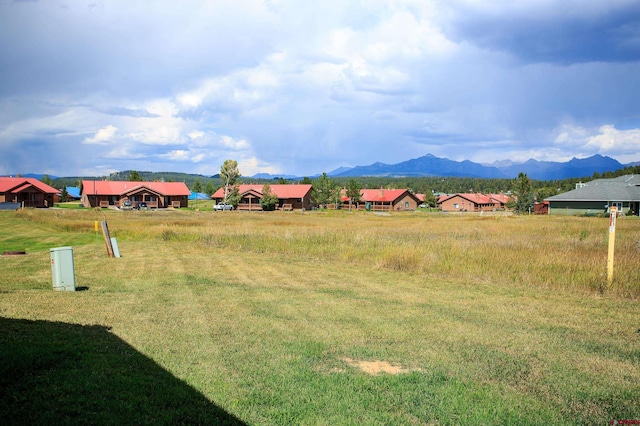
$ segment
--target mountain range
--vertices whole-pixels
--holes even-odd
[[[530,179],[539,180],[558,180],[572,178],[591,177],[595,173],[612,172],[630,166],[639,166],[640,162],[623,164],[607,156],[595,155],[582,159],[574,158],[567,162],[561,162],[539,161],[532,159],[522,163],[518,163],[507,160],[486,164],[477,163],[467,160],[460,162],[427,154],[428,155],[394,164],[387,164],[379,162],[364,166],[348,167],[341,167],[326,174],[331,177],[459,177],[511,179],[517,177],[520,172],[525,173]],[[293,175],[260,173],[250,177],[257,179],[266,179],[281,178],[289,180],[299,180],[303,178]],[[24,177],[34,177],[41,180],[43,175],[39,174],[25,174]],[[184,178],[171,176],[171,179],[178,181]],[[48,176],[52,179],[57,179],[57,176]],[[312,175],[311,179],[320,175]],[[142,172],[152,174],[152,172]],[[216,175],[211,177],[220,177]]]
[[[388,164],[377,162],[367,166],[359,166],[351,168],[340,168],[327,174],[333,177],[355,177],[366,176],[389,177],[463,177],[486,178],[515,178],[521,172],[526,174],[530,179],[541,180],[556,180],[569,178],[590,177],[596,172],[601,173],[618,170],[637,163],[624,165],[616,160],[606,156],[596,155],[582,159],[574,158],[567,162],[560,162],[540,161],[531,159],[523,163],[517,163],[509,161],[500,161],[489,164],[481,164],[466,160],[460,162],[427,154],[427,155],[395,164]]]

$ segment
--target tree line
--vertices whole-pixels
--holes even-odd
[[[316,195],[325,205],[335,201],[340,191],[335,189],[351,191],[349,198],[357,199],[356,188],[408,189],[414,193],[425,194],[429,202],[440,194],[469,193],[511,193],[520,177],[513,179],[457,177],[330,177],[325,173],[314,178],[306,177],[299,180],[286,179],[277,177],[272,179],[261,179],[240,176],[239,170],[233,183],[276,184],[299,183],[312,184],[317,190]],[[71,177],[51,179],[48,175],[43,175],[42,181],[57,188],[63,188],[67,186],[79,186],[83,179],[109,180],[184,182],[193,191],[212,195],[218,188],[225,187],[223,165],[219,174],[209,176],[170,172],[126,171],[113,173],[107,176],[95,177]],[[628,174],[640,174],[640,165],[626,167],[615,171],[595,173],[591,176],[553,180],[529,180],[528,186],[533,194],[534,200],[539,201],[554,195],[575,189],[576,183],[602,178],[613,178]]]

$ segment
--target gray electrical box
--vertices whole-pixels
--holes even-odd
[[[75,275],[74,268],[73,251],[72,247],[61,247],[50,249],[51,266],[52,272],[53,289],[56,290],[75,291]]]

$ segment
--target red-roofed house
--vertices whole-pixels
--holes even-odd
[[[361,189],[361,201],[357,208],[361,210],[364,209],[376,211],[388,211],[392,210],[399,211],[415,210],[421,202],[417,196],[406,189],[381,189]],[[349,199],[346,195],[346,191],[344,188],[342,199],[345,208],[349,208]]]
[[[459,193],[461,194],[444,195],[438,198],[438,207],[441,211],[452,212],[464,212],[469,211],[474,212],[489,211],[504,210],[509,199],[505,194],[491,194],[487,195],[479,193]]]
[[[308,184],[269,184],[272,193],[277,196],[278,200],[277,209],[310,209],[312,204],[311,201],[311,193],[312,185]],[[257,210],[262,210],[260,203],[262,195],[263,184],[242,184],[238,186],[241,199],[237,207],[238,210],[246,210],[250,211]],[[217,202],[221,202],[224,198],[224,187],[221,187],[210,197]]]
[[[184,182],[142,182],[120,181],[105,181],[83,180],[81,188],[81,203],[86,207],[106,207],[113,206],[120,207],[126,201],[130,201],[133,207],[142,202],[146,202],[149,208],[163,208],[171,206],[176,208],[183,207],[188,207],[188,198],[191,192]]]
[[[34,178],[10,177],[0,177],[0,202],[22,203],[26,207],[51,207],[56,200],[57,195],[60,191]]]
[[[506,209],[506,204],[509,202],[510,198],[509,196],[503,193],[499,194],[489,194],[489,195],[494,203],[496,209],[498,210],[502,210]]]

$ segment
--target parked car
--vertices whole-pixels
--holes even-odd
[[[148,207],[146,202],[141,202],[137,204],[136,209],[141,210],[147,210],[148,208]]]
[[[121,206],[120,209],[123,210],[132,210],[132,205],[131,201],[124,201]]]
[[[215,211],[232,210],[233,210],[233,206],[230,204],[225,204],[224,202],[220,202],[213,207]]]

